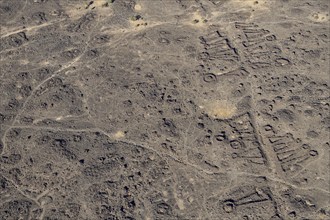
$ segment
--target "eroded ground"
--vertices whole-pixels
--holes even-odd
[[[291,0],[107,0],[84,1],[80,0],[1,0],[0,5],[1,42],[0,103],[0,219],[167,219],[235,219],[239,220],[326,219],[330,219],[329,140],[330,122],[329,107],[329,0]]]

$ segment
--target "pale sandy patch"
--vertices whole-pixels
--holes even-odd
[[[142,10],[142,6],[140,4],[136,4],[134,7],[135,10],[137,11],[141,11]]]
[[[199,11],[195,11],[197,12],[193,12],[189,18],[184,21],[184,24],[187,25],[191,26],[195,28],[204,28],[208,27],[207,19],[201,15]]]
[[[265,0],[233,0],[229,2],[238,8],[243,8],[250,7],[256,10],[264,10],[269,8],[269,1]]]
[[[321,12],[317,12],[312,14],[309,16],[309,19],[315,22],[325,22],[329,21],[329,13]]]
[[[81,17],[90,11],[97,11],[99,15],[104,16],[110,16],[114,13],[112,13],[111,3],[109,7],[105,7],[105,4],[108,2],[105,0],[94,0],[92,4],[90,6],[88,2],[80,2],[73,4],[75,3],[70,3],[65,7],[65,11],[69,16],[70,18],[77,19]]]
[[[208,101],[204,101],[203,105],[199,107],[201,108],[210,116],[214,118],[221,119],[226,119],[230,118],[234,116],[237,110],[235,105],[232,103],[226,100],[206,100]]]
[[[125,133],[122,131],[118,131],[113,135],[115,139],[120,139],[125,137]]]

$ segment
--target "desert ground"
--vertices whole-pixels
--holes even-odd
[[[0,139],[0,220],[64,220],[68,219],[87,220],[198,220],[311,220],[330,219],[330,156],[329,35],[330,0],[52,0],[0,0]]]

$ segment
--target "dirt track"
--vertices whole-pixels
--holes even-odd
[[[330,2],[326,0],[130,0],[98,0],[94,1],[72,0],[0,0],[0,138],[0,219],[60,219],[146,219],[270,220],[303,219],[330,219],[329,88],[329,18]]]

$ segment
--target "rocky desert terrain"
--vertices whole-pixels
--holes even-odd
[[[330,156],[329,35],[330,0],[52,0],[0,0],[0,185],[0,220],[64,220],[68,219],[87,220],[159,220],[311,220],[330,219]]]

